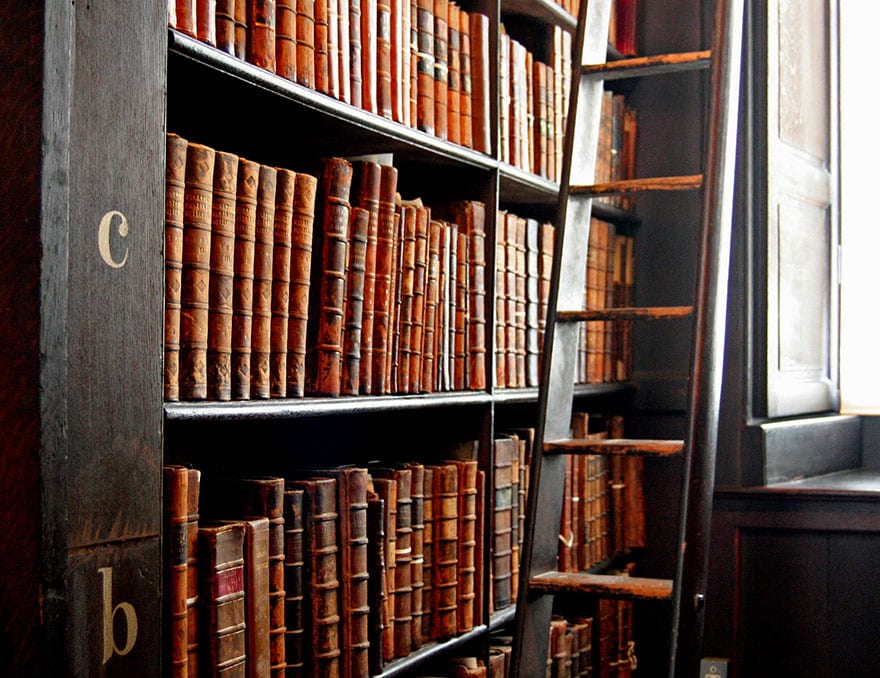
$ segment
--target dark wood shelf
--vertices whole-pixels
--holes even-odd
[[[416,668],[426,664],[431,661],[453,656],[456,648],[462,648],[470,643],[483,637],[486,633],[488,628],[484,625],[480,625],[468,632],[442,642],[434,642],[422,647],[403,658],[396,660],[388,665],[376,678],[389,678],[407,675]]]
[[[494,631],[503,627],[513,622],[515,618],[516,609],[516,605],[512,603],[512,604],[505,608],[492,614],[490,618],[489,627],[489,631]]]
[[[554,25],[558,25],[573,32],[576,27],[576,18],[565,10],[558,4],[550,0],[500,0],[502,18],[506,15],[515,15],[520,16]]]

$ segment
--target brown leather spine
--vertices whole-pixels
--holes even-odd
[[[475,552],[477,544],[476,534],[477,512],[477,482],[478,468],[476,460],[455,460],[455,464],[458,468],[459,485],[458,500],[459,530],[458,544],[457,601],[457,626],[459,634],[467,632],[474,628],[475,604],[476,556]]]
[[[362,109],[374,113],[378,113],[377,86],[377,0],[361,0],[361,34],[362,56]]]
[[[284,559],[283,570],[285,595],[284,600],[285,629],[284,642],[287,676],[305,677],[304,584],[305,551],[304,540],[304,491],[300,489],[285,489],[283,494],[284,546]]]
[[[244,577],[244,524],[239,521],[200,526],[198,533],[199,547],[200,645],[202,649],[203,675],[244,675],[246,656],[246,621]]]
[[[251,337],[253,321],[253,288],[257,193],[260,167],[258,163],[241,158],[239,162],[236,209],[233,293],[232,360],[232,398],[236,400],[248,399],[250,395],[251,373]]]
[[[469,253],[468,236],[460,227],[456,235],[458,239],[456,261],[455,306],[453,340],[454,381],[452,385],[455,390],[463,390],[467,389],[468,348],[467,335],[469,302],[468,297],[468,259]]]
[[[434,471],[433,467],[426,465],[424,469],[424,482],[423,489],[424,493],[423,512],[424,533],[423,540],[423,584],[422,595],[421,644],[427,643],[432,639],[433,625],[433,589],[434,571],[433,564],[434,542]]]
[[[247,45],[247,60],[257,66],[275,72],[276,68],[276,0],[247,0],[248,16],[249,38]]]
[[[473,148],[472,111],[472,94],[473,90],[472,77],[471,54],[470,13],[460,8],[458,12],[460,90],[459,99],[459,108],[460,142],[464,147]]]
[[[453,462],[434,466],[433,489],[434,515],[433,532],[432,637],[437,640],[448,638],[456,635],[457,628],[458,550],[459,526],[458,513],[458,470]]]
[[[512,477],[511,491],[511,598],[514,603],[517,599],[519,578],[519,570],[520,548],[522,536],[520,529],[520,516],[524,507],[520,504],[522,457],[524,442],[516,434],[512,434],[512,438],[516,441],[516,450],[513,460],[511,473]]]
[[[297,56],[296,33],[297,24],[296,7],[296,0],[276,0],[276,30],[275,39],[276,73],[281,76],[292,81],[296,81]]]
[[[182,273],[181,314],[180,395],[184,400],[204,399],[207,395],[206,353],[207,349],[212,196],[215,150],[204,145],[190,143],[187,149],[186,178],[184,200],[184,217]]]
[[[448,90],[448,0],[434,0],[433,7],[434,28],[433,32],[434,62],[433,76],[434,82],[434,133],[438,138],[447,139],[448,133],[448,114],[447,110]]]
[[[395,255],[394,246],[395,206],[394,199],[397,189],[398,171],[391,165],[381,165],[376,248],[375,279],[375,289],[373,302],[372,355],[371,386],[370,393],[383,394],[388,392],[386,377],[386,362],[388,358],[390,318],[393,291],[392,276]]]
[[[291,260],[288,337],[287,392],[288,397],[300,397],[304,396],[305,380],[305,365],[312,256],[312,247],[317,181],[316,177],[303,173],[297,173],[296,178],[292,214]]]
[[[193,37],[197,37],[197,33],[196,24],[197,20],[196,13],[196,0],[176,0],[176,29],[184,33]]]
[[[488,154],[492,153],[491,135],[490,78],[490,49],[489,20],[487,16],[475,12],[470,15],[472,106],[472,123],[473,149]]]
[[[425,317],[427,282],[428,252],[428,241],[429,223],[431,219],[430,208],[419,205],[416,211],[415,257],[414,262],[412,327],[410,369],[410,393],[421,393],[422,385],[423,341],[425,326]]]
[[[402,305],[401,292],[403,269],[403,259],[404,227],[398,194],[395,198],[393,245],[394,256],[391,277],[391,298],[388,339],[388,358],[385,362],[385,378],[387,386],[386,390],[390,393],[398,393],[400,380],[400,350],[401,316]]]
[[[270,588],[269,583],[270,531],[268,518],[262,517],[245,520],[244,556],[245,564],[244,576],[245,584],[247,674],[251,678],[262,678],[270,674]]]
[[[339,76],[339,93],[338,98],[345,103],[351,103],[351,60],[350,37],[351,32],[350,25],[351,19],[350,0],[338,0],[338,40],[339,48],[337,53]]]
[[[367,528],[368,538],[367,551],[369,575],[368,584],[369,609],[368,624],[369,654],[370,675],[381,673],[385,663],[383,642],[389,622],[387,614],[387,600],[388,590],[385,563],[386,548],[384,523],[385,507],[384,499],[372,489],[367,492]]]
[[[539,294],[539,234],[540,224],[535,218],[528,218],[526,222],[526,383],[526,387],[537,387],[539,378],[539,322],[538,318]]]
[[[314,89],[325,94],[329,94],[329,52],[328,35],[329,27],[328,4],[329,0],[314,0]]]
[[[320,255],[321,266],[313,267],[310,300],[309,327],[310,342],[307,357],[306,390],[310,393],[335,396],[340,394],[341,370],[342,334],[346,255],[350,209],[349,196],[352,177],[352,166],[347,160],[340,158],[324,158],[321,178],[321,194],[317,209],[321,216],[321,228],[316,230],[314,243]]]
[[[417,112],[416,125],[418,129],[429,134],[435,134],[434,81],[434,31],[433,0],[418,0],[416,18],[418,34],[417,85]]]
[[[163,576],[164,580],[163,613],[165,621],[163,625],[164,663],[166,674],[175,678],[185,677],[187,673],[187,521],[187,493],[188,469],[182,466],[163,466]]]
[[[365,261],[364,294],[362,314],[361,355],[359,370],[359,388],[361,393],[367,394],[372,393],[372,363],[375,291],[376,285],[376,271],[381,179],[381,168],[379,164],[371,161],[359,161],[354,164],[354,194],[352,200],[353,204],[369,212],[366,255]]]
[[[207,395],[208,399],[225,401],[231,398],[231,389],[232,295],[233,288],[235,233],[235,210],[238,161],[237,155],[217,151],[215,155],[212,208],[212,222],[209,287],[209,305],[206,365],[208,388]]]
[[[297,49],[296,70],[296,82],[312,89],[316,89],[315,74],[315,0],[297,0],[297,16],[296,45]]]
[[[277,169],[262,164],[260,168],[255,228],[254,276],[253,289],[253,314],[251,340],[251,399],[268,399],[270,392],[270,367],[272,300],[272,275],[274,226],[277,179]]]
[[[424,507],[425,497],[424,493],[425,469],[423,464],[416,462],[412,462],[405,464],[411,473],[411,486],[412,508],[411,522],[412,526],[411,547],[411,614],[412,618],[411,639],[412,650],[418,649],[422,644],[422,622],[424,615],[424,604],[423,599],[424,585]]]
[[[409,108],[410,92],[410,84],[409,67],[411,56],[410,42],[411,36],[411,5],[410,0],[390,0],[392,29],[391,34],[391,52],[392,116],[394,120],[406,125],[410,124]]]
[[[339,0],[326,0],[327,4],[327,94],[334,98],[339,99],[340,87],[339,56],[341,48],[339,42],[340,38],[339,29]]]
[[[554,246],[555,228],[550,222],[544,222],[540,225],[539,234],[539,280],[538,337],[539,351],[539,370],[543,362],[543,344],[547,315]]]
[[[426,276],[422,350],[420,386],[422,392],[429,393],[435,390],[434,374],[436,317],[438,300],[440,245],[440,238],[442,223],[438,220],[432,219],[429,225]]]
[[[474,625],[481,625],[485,623],[485,604],[487,592],[489,586],[484,575],[486,552],[486,526],[490,518],[486,501],[487,483],[487,473],[480,468],[477,473],[476,515],[475,532],[476,545],[474,552],[475,556],[474,603]]]
[[[247,0],[235,0],[234,9],[234,27],[235,33],[234,56],[245,61],[247,57],[248,30],[248,21]]]
[[[235,0],[216,0],[216,45],[219,50],[235,55]]]
[[[450,142],[461,144],[461,36],[459,28],[460,20],[459,16],[460,10],[454,2],[449,2],[448,7],[447,29],[448,33],[448,61],[447,122],[447,137]]]
[[[376,7],[377,25],[376,32],[376,47],[377,51],[376,66],[377,112],[384,117],[392,119],[392,68],[391,45],[392,29],[391,0],[376,0]]]
[[[515,359],[517,380],[517,386],[521,388],[526,386],[527,329],[526,314],[527,297],[526,242],[526,218],[518,216],[515,221],[515,236],[514,240],[515,250]]]
[[[509,212],[505,215],[505,281],[506,325],[505,352],[507,387],[519,387],[516,360],[517,342],[517,327],[516,264],[516,215]]]
[[[509,386],[506,355],[507,347],[507,276],[506,272],[507,246],[507,212],[503,210],[498,210],[496,220],[496,231],[495,292],[495,386],[502,388]]]
[[[196,0],[196,32],[198,39],[212,46],[216,46],[216,0]]]
[[[359,381],[364,290],[364,274],[366,261],[367,233],[369,222],[369,211],[353,206],[351,213],[349,232],[348,284],[346,290],[345,323],[344,327],[342,377],[341,394],[356,395],[359,391]]]
[[[187,520],[186,524],[187,544],[187,596],[186,600],[187,612],[187,673],[190,678],[194,678],[199,675],[199,557],[198,553],[199,509],[201,474],[198,469],[187,469]]]
[[[547,103],[547,76],[548,70],[546,65],[538,61],[534,61],[532,70],[533,106],[534,130],[533,144],[535,151],[535,161],[534,172],[542,177],[548,177],[547,134],[547,121],[546,117]]]
[[[340,676],[338,551],[337,530],[338,525],[337,502],[337,481],[331,477],[314,479],[290,481],[291,489],[304,489],[305,565],[304,569],[305,631],[305,676]]]
[[[349,0],[349,61],[350,103],[357,108],[361,108],[363,104],[363,53],[362,30],[362,0]]]
[[[179,401],[179,368],[183,242],[184,205],[187,141],[177,135],[168,134],[166,138],[166,191],[165,214],[165,298],[164,321],[164,400],[169,401]]]
[[[411,204],[402,204],[401,209],[401,215],[404,230],[403,243],[402,271],[400,293],[401,302],[400,321],[398,392],[407,394],[410,390],[410,366],[412,349],[413,284],[415,260],[416,207]]]
[[[273,233],[271,318],[270,335],[270,397],[285,397],[287,393],[287,361],[291,274],[292,228],[293,199],[295,194],[296,174],[289,170],[278,168],[277,172],[275,209]]]
[[[409,28],[410,28],[408,74],[409,81],[408,126],[415,128],[417,127],[418,87],[418,67],[419,53],[418,48],[419,42],[418,13],[417,0],[409,0],[410,21]]]
[[[512,604],[511,572],[512,488],[513,459],[516,452],[516,442],[510,436],[495,438],[494,447],[492,523],[492,541],[491,564],[492,592],[491,609],[498,612]]]
[[[453,207],[457,222],[464,229],[468,236],[469,268],[468,285],[469,291],[468,342],[468,387],[473,390],[482,390],[486,388],[486,286],[485,282],[486,270],[486,208],[484,203],[476,201],[459,202]]]

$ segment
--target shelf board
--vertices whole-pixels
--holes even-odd
[[[407,656],[390,663],[376,678],[389,678],[408,675],[417,667],[426,663],[448,657],[454,656],[455,649],[463,647],[486,634],[488,628],[484,625],[474,627],[471,631],[442,642],[433,642],[416,650]]]
[[[555,182],[515,167],[502,161],[499,165],[499,199],[504,204],[518,204],[541,205],[555,209],[558,202],[559,185]]]
[[[494,631],[507,625],[514,620],[516,612],[516,605],[513,603],[507,607],[491,615],[489,625],[489,630]]]
[[[501,15],[517,15],[526,17],[562,27],[573,32],[577,25],[576,18],[565,10],[558,4],[550,0],[501,0]]]
[[[575,384],[574,393],[574,398],[606,397],[612,395],[624,395],[635,390],[632,382],[608,382],[610,383],[587,384]],[[538,396],[538,388],[533,387],[529,388],[508,388],[496,390],[493,395],[494,401],[498,405],[532,403],[537,402]]]

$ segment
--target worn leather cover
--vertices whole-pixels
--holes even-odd
[[[164,321],[164,400],[169,401],[179,401],[179,364],[183,242],[184,201],[187,140],[169,133],[166,137],[166,189],[165,212],[165,298]]]

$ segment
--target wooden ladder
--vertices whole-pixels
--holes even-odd
[[[588,595],[615,599],[668,601],[670,609],[668,676],[697,677],[701,648],[726,314],[743,13],[742,0],[716,0],[712,50],[605,62],[611,0],[582,0],[571,62],[582,66],[574,69],[566,134],[544,352],[524,540],[521,550],[520,581],[516,612],[511,675],[532,678],[545,675],[554,595]],[[562,509],[566,454],[642,455],[664,457],[683,455],[680,507],[673,580],[557,571],[558,538]],[[685,440],[585,440],[571,438],[571,422],[580,322],[676,318],[692,315],[693,333],[687,400]],[[596,312],[578,310],[582,305],[592,199],[596,196],[644,191],[695,190],[703,191],[696,287],[693,307],[619,308]],[[644,77],[710,67],[710,92],[702,175],[643,179],[607,184],[594,184],[603,84],[605,80]]]

